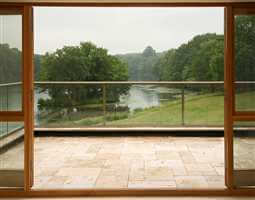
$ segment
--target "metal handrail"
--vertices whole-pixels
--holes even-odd
[[[152,85],[150,84],[159,85],[164,85],[168,84],[173,85],[187,85],[185,84],[192,85],[213,85],[224,84],[224,81],[35,81],[34,84],[37,85],[84,85],[101,85],[105,84],[110,85],[121,84],[134,85],[138,85],[142,84],[143,85]],[[0,84],[0,87],[5,87],[12,86],[21,85],[24,83],[20,82],[14,82],[12,83],[8,83]],[[255,81],[237,81],[233,83],[240,84],[255,84]]]
[[[165,84],[174,85],[217,85],[224,84],[224,81],[35,81],[34,84],[37,85],[105,85],[103,84],[110,85],[120,84],[127,85],[167,85]],[[12,83],[8,83],[0,84],[0,87],[5,87],[12,86],[21,85],[24,83],[20,82],[14,82]],[[237,81],[233,83],[240,84],[255,84],[255,81]]]
[[[20,82],[14,82],[12,83],[8,83],[0,84],[0,87],[5,87],[12,86],[21,85],[24,83]]]
[[[36,85],[49,85],[53,84],[60,85],[77,85],[86,84],[91,85],[89,84],[101,85],[105,84],[109,85],[120,84],[129,84],[134,85],[143,84],[141,85],[149,84],[149,85],[153,84],[158,85],[163,84],[163,85],[167,84],[180,85],[191,84],[195,85],[202,84],[224,84],[224,81],[37,81],[33,83]]]

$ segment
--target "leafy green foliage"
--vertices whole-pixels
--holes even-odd
[[[190,41],[186,44],[181,45],[178,49],[170,49],[159,61],[155,66],[155,70],[162,81],[189,81],[193,80],[200,81],[208,81],[212,80],[216,81],[223,80],[224,70],[224,39],[223,35],[209,34],[205,34],[203,35],[199,35],[195,37]]]
[[[21,81],[22,71],[22,55],[20,51],[18,49],[14,48],[9,48],[11,47],[7,44],[0,44],[0,83],[6,83],[17,82]]]
[[[93,44],[89,42],[79,44],[79,46],[66,46],[51,54],[47,53],[42,58],[40,80],[43,81],[124,81],[128,79],[127,65],[119,60],[117,57],[109,55],[106,49],[97,47]],[[51,98],[43,103],[41,99],[41,104],[40,108],[50,106],[51,108],[58,107],[68,108],[68,112],[72,111],[74,107],[79,110],[83,104],[85,104],[92,100],[96,100],[98,103],[102,103],[102,86],[90,85],[89,87],[79,85],[75,86],[67,86],[63,87],[55,86],[51,87],[47,86],[43,88],[46,90]],[[111,99],[113,101],[118,101],[120,95],[124,94],[128,91],[129,87],[116,87],[106,91],[107,99]]]
[[[236,75],[236,80],[239,81],[254,81],[255,79],[255,55],[254,57],[255,49],[255,17],[250,15],[251,16],[237,16],[235,19],[235,36],[236,34],[235,41],[235,55]]]
[[[15,48],[11,48],[8,44],[0,44],[0,83],[9,83],[18,82],[22,80],[22,70],[23,72],[22,65],[22,53],[19,49]],[[40,55],[34,55],[35,75],[35,80],[39,80],[40,64]]]

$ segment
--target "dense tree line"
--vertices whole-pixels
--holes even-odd
[[[208,34],[200,35],[193,38],[192,40],[176,49],[171,49],[162,57],[159,60],[156,64],[154,70],[155,74],[157,74],[158,79],[162,81],[216,81],[223,80],[224,76],[224,35]]]
[[[171,49],[166,52],[158,53],[150,46],[146,47],[142,53],[124,54],[117,56],[122,60],[128,64],[128,68],[129,80],[134,81],[205,81],[218,81],[223,80],[224,76],[224,35],[208,34],[195,36],[191,41],[182,45],[176,49]]]

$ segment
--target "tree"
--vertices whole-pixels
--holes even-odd
[[[9,48],[11,47],[7,44],[0,44],[0,83],[5,83],[18,82],[22,80],[22,55],[20,51],[16,48]]]
[[[19,49],[10,47],[9,44],[0,44],[0,83],[7,83],[20,82],[22,79],[22,70],[23,72],[22,65],[23,67],[22,60],[22,53]],[[40,61],[40,55],[35,55],[34,57],[35,75],[35,79],[39,81]]]
[[[255,58],[254,54],[255,50],[255,17],[253,16],[237,16],[235,19],[235,60],[236,80],[239,81],[254,81],[255,79]]]
[[[211,38],[210,40],[202,42],[200,45],[200,47],[196,52],[192,60],[192,75],[194,78],[194,80],[201,81],[220,81],[224,79],[224,41],[223,37],[218,37],[220,38],[214,37],[216,38]]]
[[[54,53],[46,53],[42,58],[40,78],[41,81],[124,81],[128,79],[127,65],[119,60],[117,57],[109,55],[106,49],[97,47],[90,42],[80,43],[80,46],[66,46],[61,49],[56,50]],[[56,109],[60,106],[60,109],[64,107],[68,108],[68,112],[72,112],[74,106],[77,110],[81,109],[80,105],[91,101],[95,102],[99,102],[102,97],[102,86],[95,85],[85,86],[78,85],[76,86],[65,86],[62,88],[58,86],[46,87],[43,89],[47,89],[50,99],[46,102],[40,101],[44,108],[49,107]],[[119,86],[111,89],[107,89],[107,100],[118,101],[120,95],[127,93],[128,89],[128,86],[123,87]]]

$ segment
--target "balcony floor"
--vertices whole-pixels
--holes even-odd
[[[133,137],[129,136],[111,137],[35,137],[35,181],[34,188],[46,189],[59,188],[145,188],[224,188],[224,138],[220,137],[179,137],[163,136]]]

